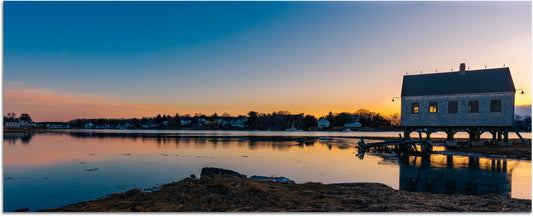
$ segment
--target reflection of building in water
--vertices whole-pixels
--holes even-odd
[[[6,141],[7,141],[9,145],[15,145],[18,139],[20,139],[23,145],[24,144],[28,144],[34,134],[32,133],[4,133],[3,137],[5,142]]]
[[[511,196],[511,168],[515,162],[509,161],[510,165],[506,160],[446,155],[431,155],[425,157],[405,156],[400,159],[400,190],[423,192],[453,194],[453,193],[473,195],[478,195],[490,193],[498,194],[509,197]]]

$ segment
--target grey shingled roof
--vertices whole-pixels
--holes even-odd
[[[487,69],[466,71],[466,74],[460,76],[460,72],[435,73],[431,74],[413,75],[407,75],[403,77],[402,91],[401,96],[443,95],[457,94],[474,93],[507,92],[514,92],[515,90],[514,84],[510,72],[509,68],[503,68]]]

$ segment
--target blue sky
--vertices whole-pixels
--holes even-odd
[[[517,96],[517,104],[531,104],[531,2],[18,2],[4,1],[4,90],[4,113],[18,110],[36,113],[35,104],[21,103],[21,97],[52,98],[77,98],[94,102],[76,107],[41,107],[40,118],[68,119],[74,117],[92,117],[106,114],[105,106],[158,107],[165,114],[202,112],[208,114],[216,113],[244,114],[248,111],[271,112],[279,110],[324,115],[328,112],[354,111],[363,108],[385,113],[400,112],[399,104],[390,103],[391,98],[400,95],[402,77],[406,72],[413,73],[457,70],[459,63],[464,62],[472,69],[502,67],[504,63],[511,68],[516,87],[526,89],[527,96]],[[112,117],[125,117],[158,114],[156,109],[128,113],[114,113]],[[81,110],[85,106],[93,106],[92,110]]]

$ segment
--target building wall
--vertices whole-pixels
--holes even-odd
[[[490,93],[474,94],[430,96],[418,96],[402,97],[401,116],[401,126],[487,126],[512,126],[514,117],[514,110],[515,92],[508,92],[506,93]],[[479,113],[468,113],[468,104],[470,100],[479,100]],[[501,100],[501,112],[490,112],[490,100]],[[448,101],[458,101],[458,108],[457,113],[448,113]],[[429,102],[438,102],[438,108],[437,113],[429,113]],[[419,114],[411,114],[411,102],[419,102]]]

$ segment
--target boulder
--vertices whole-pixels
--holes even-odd
[[[237,172],[230,170],[218,168],[208,167],[203,167],[201,171],[201,177],[209,175],[226,175],[235,176],[239,177],[246,178],[246,175],[241,174]]]
[[[259,176],[253,175],[255,176],[251,176],[250,179],[254,179],[264,181],[272,181],[279,182],[294,183],[292,184],[296,183],[294,181],[284,177],[273,177],[275,176],[269,177],[263,176]]]

